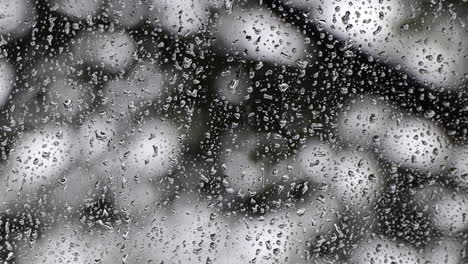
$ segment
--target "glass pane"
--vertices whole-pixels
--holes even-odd
[[[308,263],[389,264],[467,264],[468,221],[468,1],[339,0],[0,0],[0,263],[142,263],[303,264]]]

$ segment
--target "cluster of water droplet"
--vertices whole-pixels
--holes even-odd
[[[456,16],[453,3],[388,1],[328,1],[137,0],[0,0],[0,154],[0,261],[7,263],[398,263],[460,263],[466,255],[468,220],[467,76],[466,19]]]

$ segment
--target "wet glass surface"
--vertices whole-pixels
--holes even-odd
[[[217,263],[230,264],[247,263],[452,264],[467,263],[468,221],[468,38],[468,1],[342,0],[17,0],[0,0],[0,263]]]

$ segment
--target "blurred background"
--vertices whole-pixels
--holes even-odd
[[[258,0],[0,0],[0,259],[2,263],[105,263],[374,263],[467,263],[468,215],[468,2],[451,0],[361,0]]]

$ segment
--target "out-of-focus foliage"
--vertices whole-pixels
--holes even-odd
[[[467,1],[337,0],[35,0],[0,0],[0,263],[288,263],[457,264],[466,262],[468,237],[468,44],[468,5]]]

